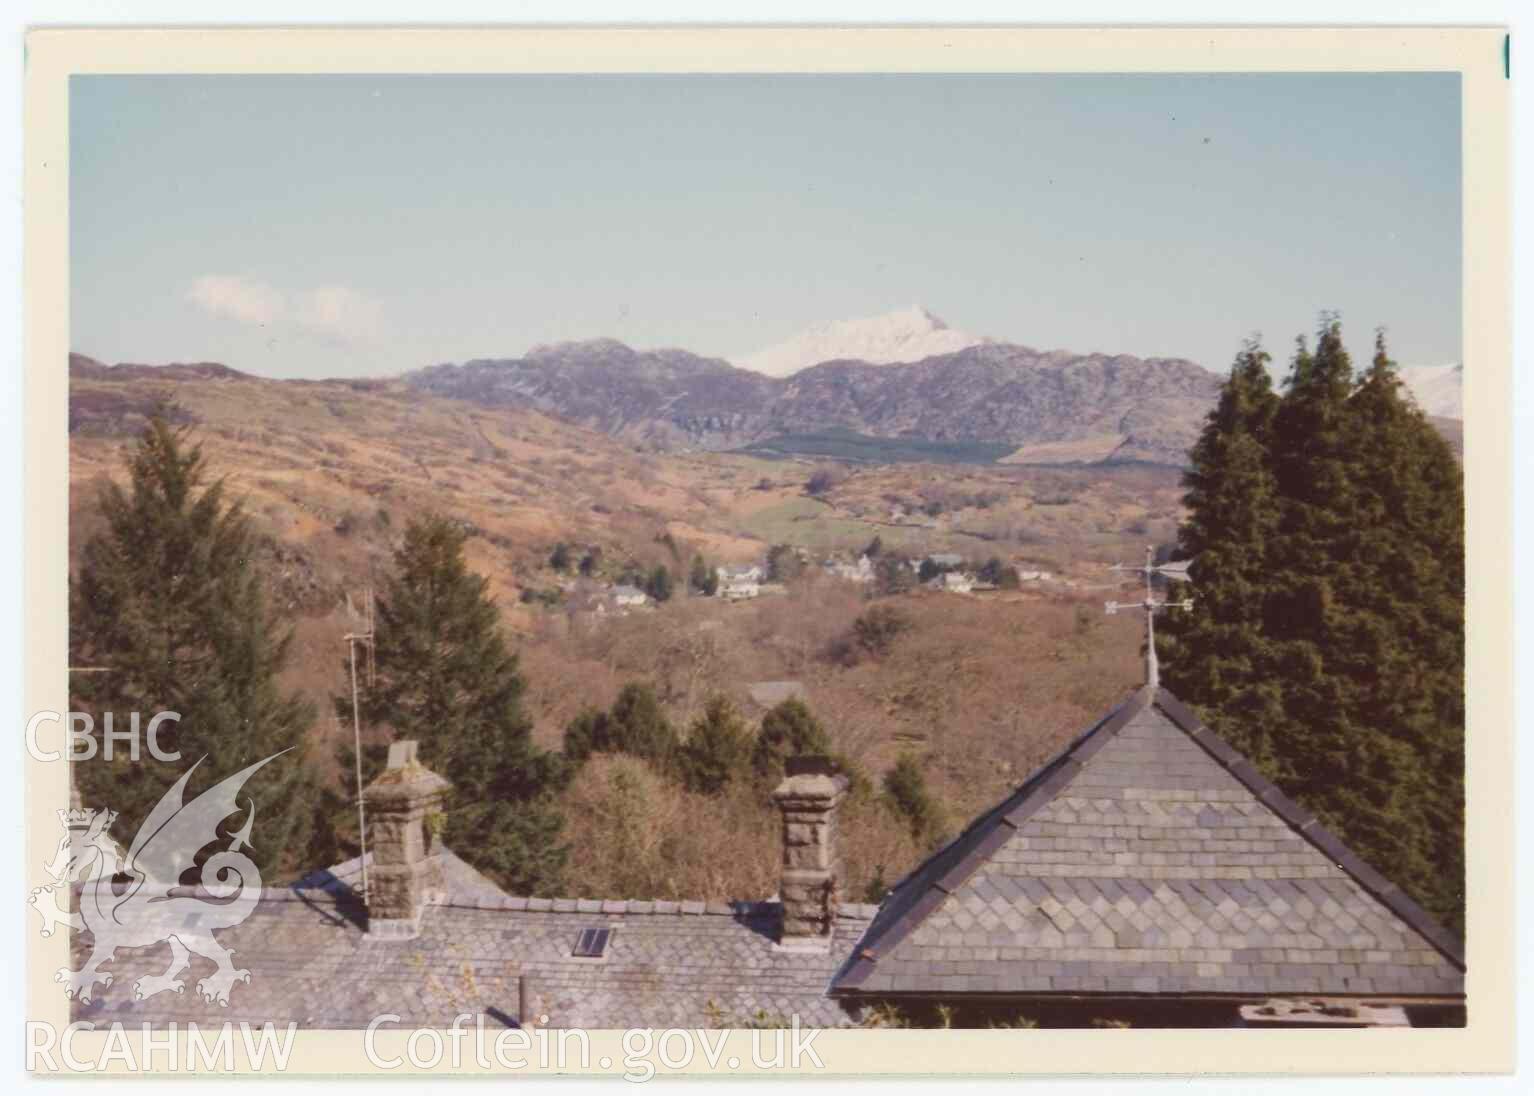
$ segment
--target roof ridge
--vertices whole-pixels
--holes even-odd
[[[585,913],[599,915],[670,915],[747,917],[773,915],[782,908],[779,900],[733,900],[729,901],[610,899],[500,895],[450,896],[430,904],[434,907],[514,912]],[[262,900],[305,902],[313,901],[312,889],[328,893],[321,888],[300,888],[301,880],[292,884],[263,888]],[[838,903],[838,917],[849,920],[872,920],[880,907],[872,903]]]

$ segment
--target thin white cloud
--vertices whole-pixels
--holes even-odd
[[[384,310],[380,304],[360,291],[341,285],[331,285],[313,289],[301,294],[297,315],[299,323],[314,332],[348,341],[364,341],[379,338],[384,332]]]
[[[186,294],[188,300],[212,315],[251,325],[267,326],[275,322],[284,314],[286,307],[284,296],[280,291],[262,282],[236,275],[214,275],[198,277],[191,285]]]
[[[386,329],[383,306],[363,292],[344,285],[335,284],[287,293],[261,281],[240,275],[210,274],[194,279],[186,293],[187,300],[211,315],[249,325],[267,327],[289,325],[328,339],[343,342],[363,342],[380,338]]]

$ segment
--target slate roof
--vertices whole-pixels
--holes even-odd
[[[832,983],[831,993],[843,997],[1005,995],[1019,997],[1099,994],[1263,998],[1297,994],[1462,1000],[1465,970],[1461,944],[1390,882],[1365,864],[1209,730],[1169,692],[1143,687],[899,884]]]
[[[248,921],[217,934],[252,980],[234,985],[227,1008],[207,1003],[196,991],[197,980],[213,970],[211,962],[194,956],[184,991],[134,1000],[133,983],[144,974],[162,974],[170,958],[167,944],[121,951],[106,968],[115,979],[88,1004],[73,1003],[74,1017],[104,1023],[295,1022],[306,1028],[361,1029],[382,1013],[400,1015],[399,1027],[447,1027],[459,1013],[485,1014],[487,1027],[518,1021],[518,975],[528,978],[530,1015],[549,1017],[541,1026],[594,1028],[731,1026],[744,1024],[759,1010],[814,1026],[841,1026],[853,1022],[841,1005],[825,996],[827,981],[876,911],[873,906],[843,905],[829,953],[780,952],[773,943],[780,908],[772,902],[719,903],[510,898],[450,852],[444,853],[448,900],[427,910],[417,940],[380,940],[361,931],[357,860],[313,875],[290,888],[268,888]],[[581,928],[617,927],[604,959],[576,959],[570,953]],[[75,934],[76,966],[86,950],[81,934]]]

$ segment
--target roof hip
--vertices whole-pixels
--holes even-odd
[[[1217,735],[1168,689],[1143,685],[1031,774],[1014,792],[974,820],[963,832],[908,873],[894,888],[843,966],[831,979],[830,993],[855,993],[875,973],[880,958],[888,956],[1030,820],[1078,776],[1089,761],[1140,714],[1154,707],[1267,809],[1461,972],[1465,971],[1463,944],[1395,885],[1359,857],[1318,821],[1315,815],[1289,798],[1244,756]]]

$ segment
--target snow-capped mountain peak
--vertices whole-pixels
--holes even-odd
[[[1398,369],[1398,375],[1421,409],[1428,415],[1454,419],[1463,419],[1463,364],[1406,367]]]
[[[892,364],[918,361],[935,355],[951,353],[988,340],[953,329],[926,308],[919,305],[873,317],[836,321],[817,325],[781,343],[735,359],[734,365],[770,376],[785,377],[813,365],[832,360],[851,359],[877,364]]]

